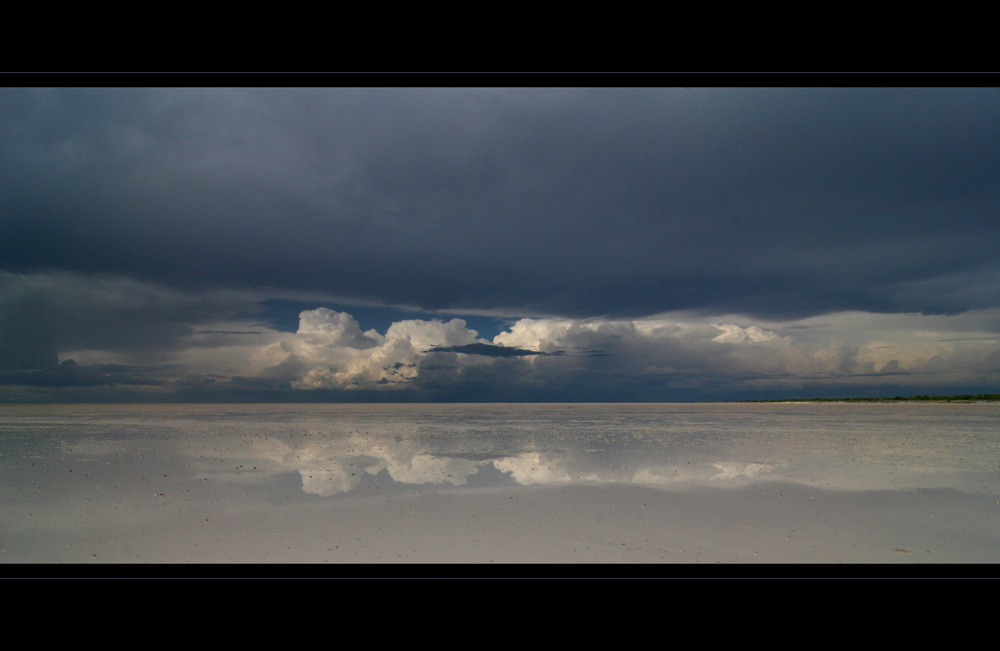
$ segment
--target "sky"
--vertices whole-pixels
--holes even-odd
[[[1000,392],[1000,91],[991,88],[7,88],[0,97],[0,402],[693,401]]]

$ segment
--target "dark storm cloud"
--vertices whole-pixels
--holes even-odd
[[[681,309],[775,317],[805,316],[839,310],[954,312],[1000,304],[1000,219],[1000,94],[994,89],[595,89],[73,90],[0,90],[0,265],[7,271],[50,269],[116,274],[186,289],[266,286],[425,308],[510,309],[565,316],[638,315]],[[47,355],[52,347],[40,339],[22,352],[4,355]],[[40,363],[20,358],[7,366]]]
[[[96,349],[123,352],[139,352],[148,358],[155,358],[158,351],[173,351],[181,340],[194,332],[194,325],[234,317],[239,311],[253,308],[253,301],[236,293],[221,291],[186,293],[118,277],[88,277],[66,272],[20,275],[0,271],[0,370],[25,371],[36,369],[56,372],[60,367],[57,353],[83,349]],[[79,373],[62,370],[57,378],[80,378]],[[97,376],[92,374],[85,377],[96,381]]]
[[[551,355],[564,354],[564,351],[550,352],[542,352],[526,350],[515,347],[498,346],[480,343],[473,343],[464,345],[445,347],[435,347],[426,352],[450,352],[491,357],[516,357],[538,355]]]
[[[57,364],[46,364],[37,368],[19,369],[0,369],[0,385],[15,385],[37,387],[88,387],[111,386],[159,386],[166,383],[162,380],[157,378],[149,373],[158,370],[123,365],[101,364],[82,366],[69,359]]]

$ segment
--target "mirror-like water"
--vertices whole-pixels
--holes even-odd
[[[0,406],[0,562],[1000,562],[1000,404],[779,404],[547,405],[188,405]]]

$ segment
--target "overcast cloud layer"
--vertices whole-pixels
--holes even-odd
[[[805,394],[1000,390],[1000,96],[996,89],[24,89],[2,89],[0,104],[0,399],[13,400],[88,399],[407,399],[697,400]],[[399,313],[378,330],[353,318],[349,305],[388,305]],[[280,327],[268,299],[304,301],[296,332]],[[506,319],[501,334],[485,336],[469,324],[476,314]]]

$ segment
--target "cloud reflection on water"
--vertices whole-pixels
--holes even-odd
[[[157,422],[178,434],[144,442],[158,449],[150,454],[164,458],[173,446],[196,475],[217,481],[261,484],[281,475],[298,474],[305,494],[332,496],[357,490],[365,480],[438,490],[468,489],[469,479],[477,475],[476,488],[507,485],[547,486],[632,484],[667,490],[738,487],[761,481],[786,481],[824,488],[862,490],[950,487],[976,491],[979,474],[997,470],[998,443],[992,429],[993,406],[899,405],[738,406],[734,405],[552,406],[509,409],[507,419],[497,418],[496,407],[468,406],[459,408],[397,407],[381,416],[354,409],[348,418],[334,406],[304,410],[277,407],[280,418],[245,408],[246,415],[229,421],[199,418]],[[82,438],[61,444],[63,455],[92,458],[125,457],[128,439]]]

